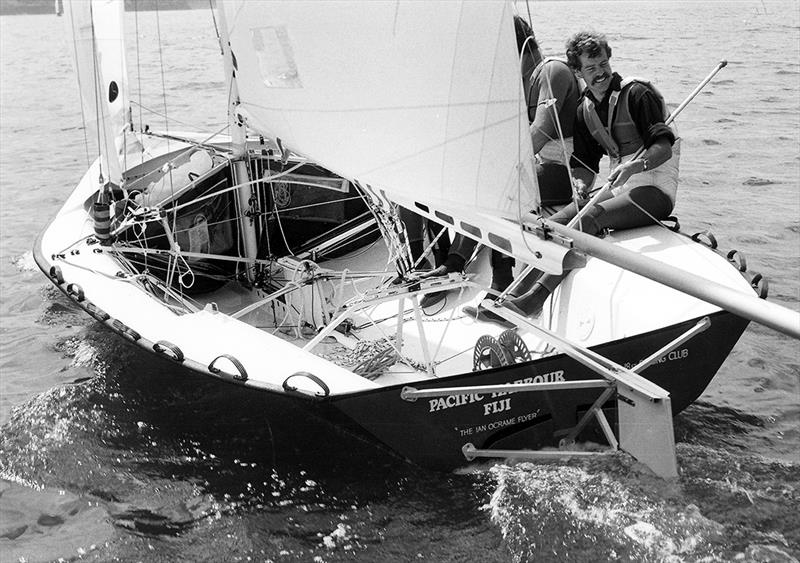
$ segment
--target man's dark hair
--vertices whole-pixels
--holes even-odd
[[[537,50],[539,47],[537,43],[531,26],[521,17],[515,14],[514,19],[515,31],[519,54],[521,54],[526,41],[530,36],[530,39],[527,44],[527,48],[533,51]]]
[[[581,70],[580,55],[584,54],[592,58],[601,55],[604,50],[609,59],[612,52],[604,34],[587,31],[581,31],[570,37],[566,44],[566,53],[568,65],[574,70]]]

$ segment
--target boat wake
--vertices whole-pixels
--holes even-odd
[[[73,327],[82,327],[91,325],[94,321],[86,316],[84,312],[72,301],[67,298],[55,287],[51,285],[47,285],[42,287],[42,296],[45,307],[37,320],[38,324],[59,328],[61,332]]]
[[[570,466],[536,465],[527,463],[514,466],[499,465],[491,470],[498,486],[488,506],[492,520],[499,526],[517,561],[541,560],[556,561],[604,560],[659,561],[671,558],[699,558],[713,554],[711,546],[720,539],[723,526],[704,517],[695,505],[675,505],[665,499],[657,484],[650,483],[651,490],[647,490],[641,475],[613,475]]]
[[[797,466],[763,459],[757,456],[746,457],[704,445],[678,444],[677,450],[681,471],[680,481],[671,483],[649,478],[635,462],[623,455],[608,458],[602,465],[524,463],[494,466],[489,472],[497,487],[485,508],[500,530],[516,561],[573,561],[596,560],[633,561],[797,561],[797,517],[794,511],[798,498]],[[776,529],[768,523],[785,522],[780,532],[762,533],[763,529]]]

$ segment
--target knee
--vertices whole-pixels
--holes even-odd
[[[585,233],[592,235],[598,235],[604,228],[602,221],[604,210],[599,204],[592,207],[579,221],[579,223],[574,227]]]
[[[673,201],[663,190],[656,186],[652,185],[638,186],[630,190],[627,195],[636,205],[646,210],[655,217],[659,219],[664,219],[671,213],[674,207]]]

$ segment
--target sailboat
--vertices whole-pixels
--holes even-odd
[[[699,398],[751,320],[800,338],[800,315],[766,301],[766,281],[750,273],[735,250],[724,254],[706,234],[688,235],[661,223],[596,238],[547,221],[539,201],[510,2],[286,3],[218,0],[216,14],[229,107],[227,132],[162,133],[136,129],[130,117],[123,40],[122,1],[66,2],[85,111],[98,140],[98,157],[35,243],[35,261],[52,282],[90,315],[135,345],[195,372],[272,396],[290,399],[348,431],[371,437],[410,462],[451,470],[477,458],[537,458],[602,455],[622,448],[663,477],[677,476],[672,417]],[[548,273],[571,272],[534,319],[497,307],[511,328],[465,316],[463,307],[476,304],[490,288],[486,251],[479,252],[465,273],[425,279],[415,268],[397,205]],[[445,305],[434,313],[419,306],[422,295],[447,290]]]

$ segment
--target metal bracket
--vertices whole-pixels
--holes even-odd
[[[574,247],[573,240],[560,234],[555,232],[543,219],[539,219],[539,221],[535,223],[526,221],[521,221],[522,229],[533,234],[542,240],[546,241],[550,241],[570,249]]]
[[[466,443],[462,448],[462,452],[467,461],[472,461],[477,458],[511,458],[529,460],[561,459],[567,457],[593,457],[612,454],[616,450],[598,451],[550,450],[540,450],[536,451],[528,450],[507,450],[485,449],[478,449],[471,443]]]

